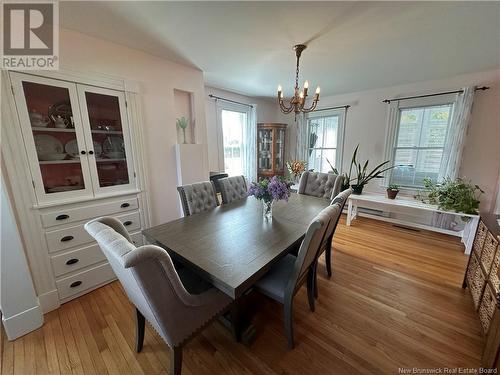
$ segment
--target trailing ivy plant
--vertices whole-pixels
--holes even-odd
[[[479,197],[484,191],[477,185],[473,185],[470,181],[466,181],[460,178],[454,180],[450,178],[446,178],[440,183],[435,183],[429,177],[423,180],[425,190],[415,197],[423,202],[437,205],[439,209],[469,214],[477,214],[479,207]],[[462,220],[467,221],[468,217],[462,217]]]

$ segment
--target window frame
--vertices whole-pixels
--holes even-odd
[[[225,162],[224,157],[225,153],[224,144],[223,128],[222,119],[222,111],[238,112],[246,114],[246,122],[243,126],[247,126],[251,115],[251,107],[234,103],[227,102],[221,101],[217,101],[216,116],[216,124],[218,151],[218,158],[219,170],[225,173]],[[243,140],[242,145],[240,150],[240,154],[243,159],[244,151],[245,153],[244,147],[253,147],[250,145],[245,145],[245,142]],[[246,167],[242,166],[244,171]]]
[[[320,110],[311,112],[306,114],[307,136],[306,153],[307,159],[306,163],[309,163],[309,150],[336,150],[335,156],[334,167],[342,174],[343,157],[344,153],[344,143],[345,125],[346,111],[345,107],[340,109]],[[338,115],[337,142],[336,147],[309,147],[310,143],[310,121],[315,119],[333,117]]]
[[[444,154],[448,137],[454,118],[458,94],[447,94],[432,97],[416,98],[390,101],[388,112],[388,125],[386,135],[385,160],[390,160],[392,166],[394,163],[397,149],[422,150],[429,150],[442,149]],[[397,142],[399,134],[401,114],[402,110],[425,108],[441,106],[451,105],[450,116],[443,147],[397,147]],[[382,180],[381,187],[387,188],[392,182],[393,170],[391,169],[386,174],[384,179]],[[423,185],[400,186],[400,190],[416,191],[422,189]],[[420,133],[419,137],[421,137],[422,133],[420,128]]]

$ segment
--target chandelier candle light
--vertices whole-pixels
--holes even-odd
[[[316,107],[319,100],[320,92],[320,87],[318,86],[315,93],[313,100],[310,107],[306,108],[305,104],[308,93],[309,84],[307,80],[305,82],[302,90],[299,91],[299,63],[301,54],[303,50],[307,48],[307,46],[302,44],[298,44],[293,47],[296,53],[296,75],[294,91],[294,95],[290,100],[288,106],[285,102],[281,85],[278,86],[278,101],[281,111],[286,114],[293,112],[295,113],[295,117],[301,112],[305,113],[313,111]]]

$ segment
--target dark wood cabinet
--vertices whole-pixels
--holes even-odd
[[[284,158],[285,154],[286,124],[278,123],[259,123],[257,133],[257,158],[258,178],[269,178],[276,175],[283,176],[285,171],[285,163]]]

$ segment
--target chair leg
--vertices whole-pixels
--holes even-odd
[[[315,295],[314,297],[315,291],[315,264],[313,264],[310,268],[308,272],[307,279],[307,291],[309,306],[311,311],[314,312],[315,310]]]
[[[170,375],[181,375],[182,367],[182,346],[175,346],[171,348],[170,370]]]
[[[293,298],[291,298],[290,301],[284,303],[284,324],[285,332],[287,339],[288,343],[288,347],[290,350],[294,348],[293,319]]]
[[[325,260],[328,277],[331,277],[332,275],[331,262],[331,243],[330,243],[325,252]]]
[[[314,285],[313,290],[314,294],[314,298],[317,299],[318,297],[318,286],[317,273],[317,269],[318,263],[317,260],[314,266],[314,281],[313,279]]]
[[[145,328],[145,319],[141,312],[136,308],[136,343],[135,348],[137,353],[141,352],[141,351],[143,347]]]

